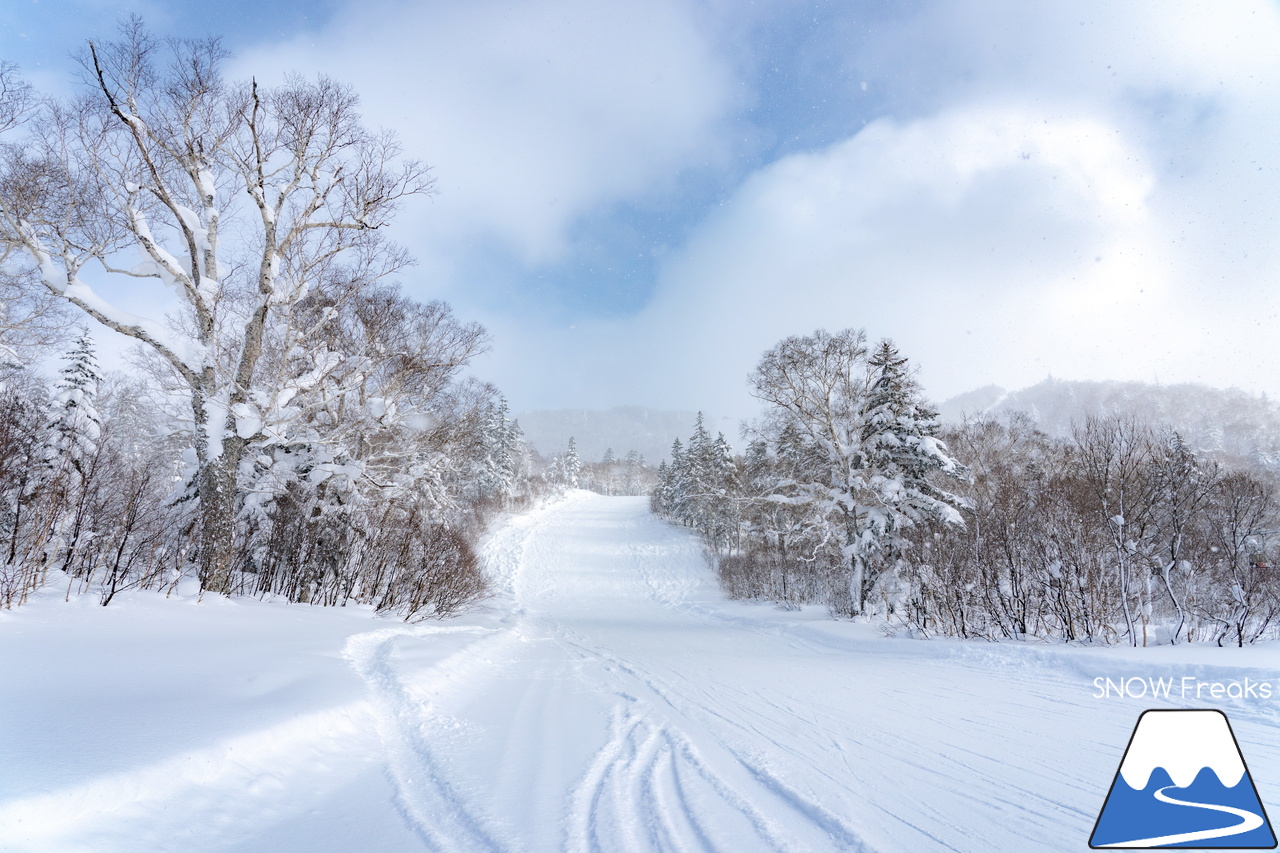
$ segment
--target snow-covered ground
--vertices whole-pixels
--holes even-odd
[[[998,851],[1083,850],[1139,713],[1147,707],[1220,707],[1228,713],[1264,804],[1280,804],[1280,655],[1275,648],[1088,649],[884,638],[878,626],[831,621],[821,610],[794,612],[722,601],[695,538],[649,516],[644,498],[608,498],[582,492],[508,523],[488,540],[486,558],[501,590],[482,612],[450,621],[412,625],[373,618],[370,612],[136,594],[100,609],[90,599],[65,603],[56,591],[0,620],[0,851],[548,851],[705,850]],[[1174,699],[1096,698],[1095,677],[1174,677]],[[1206,685],[1242,686],[1246,679],[1271,685],[1272,698],[1211,699]]]

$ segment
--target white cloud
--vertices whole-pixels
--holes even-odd
[[[901,74],[900,91],[937,77],[928,97],[890,101],[905,117],[881,120],[823,151],[786,157],[754,174],[664,267],[654,302],[635,320],[580,329],[550,359],[572,367],[581,388],[614,402],[622,388],[638,401],[748,414],[743,379],[763,350],[785,335],[856,325],[895,339],[920,366],[928,390],[939,399],[992,381],[1016,388],[1046,376],[1201,381],[1280,393],[1276,349],[1267,342],[1280,314],[1280,289],[1275,286],[1280,197],[1280,8],[1259,4],[1127,7],[998,3],[939,5],[882,37],[862,64]],[[602,369],[580,363],[584,347],[619,350]],[[861,67],[852,79],[876,79]]]
[[[742,187],[730,204],[700,230],[685,253],[666,270],[657,298],[636,325],[637,340],[689,341],[665,346],[661,374],[705,376],[691,381],[712,407],[739,409],[740,386],[728,397],[714,387],[725,380],[738,386],[762,350],[783,336],[825,327],[864,326],[874,336],[891,336],[927,367],[929,384],[956,392],[985,377],[1008,375],[1010,354],[1021,351],[1030,357],[1017,379],[1038,379],[1047,369],[1032,360],[1048,346],[1069,346],[1074,324],[1099,322],[1114,301],[1140,291],[1153,304],[1167,285],[1159,266],[1135,266],[1128,249],[1148,244],[1152,223],[1147,201],[1154,185],[1141,156],[1115,129],[1092,119],[997,108],[959,110],[909,123],[881,121],[821,153],[791,156],[758,173]],[[1086,350],[1071,346],[1078,364]]]
[[[632,4],[598,3],[587,0],[483,0],[465,3],[378,0],[351,3],[319,34],[248,54],[239,60],[244,72],[264,76],[263,69],[321,71],[352,84],[361,95],[368,120],[398,130],[410,154],[434,166],[440,192],[435,199],[408,212],[401,230],[428,269],[448,269],[457,252],[480,241],[495,241],[527,264],[551,263],[564,252],[566,231],[578,217],[608,203],[649,193],[686,169],[718,156],[719,125],[732,103],[729,74],[686,9],[672,0]]]
[[[1266,332],[1280,314],[1280,289],[1274,285],[1280,206],[1280,9],[1270,4],[1044,4],[994,0],[981,4],[934,3],[895,23],[876,22],[847,50],[848,83],[875,94],[888,116],[823,150],[786,157],[754,173],[663,264],[653,302],[635,318],[553,329],[530,317],[488,316],[497,350],[484,369],[522,406],[601,406],[627,402],[747,414],[743,379],[763,350],[785,335],[855,325],[897,339],[937,398],[993,381],[1015,387],[1053,375],[1206,381],[1280,393]],[[614,202],[642,195],[726,150],[737,90],[710,37],[676,0],[646,4],[593,4],[578,0],[414,6],[381,0],[343,12],[318,39],[243,58],[245,69],[323,68],[363,92],[371,119],[399,129],[413,151],[437,166],[443,194],[411,215],[412,247],[437,281],[478,241],[495,240],[530,266],[560,259],[573,222]]]

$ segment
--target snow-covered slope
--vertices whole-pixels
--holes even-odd
[[[696,539],[647,515],[644,498],[609,498],[577,491],[564,501],[513,520],[490,539],[485,554],[502,590],[485,613],[419,626],[373,619],[370,614],[249,603],[169,601],[137,595],[107,609],[63,604],[59,595],[0,616],[0,849],[8,851],[697,851],[1011,851],[1084,849],[1138,714],[1146,707],[1206,707],[1196,700],[1096,699],[1095,676],[1194,677],[1210,681],[1273,679],[1278,656],[1272,648],[1099,650],[886,639],[874,625],[833,622],[820,610],[792,612],[722,601]],[[1273,702],[1248,699],[1226,705],[1264,802],[1280,793],[1280,734]]]
[[[1154,426],[1169,425],[1179,430],[1190,445],[1234,461],[1280,469],[1280,406],[1264,396],[1194,384],[1160,385],[1141,382],[1047,380],[1013,393],[992,385],[949,399],[938,407],[943,420],[958,424],[966,415],[997,415],[1017,411],[1029,414],[1040,429],[1053,436],[1070,437],[1073,423],[1082,422],[1088,415],[1132,415]]]

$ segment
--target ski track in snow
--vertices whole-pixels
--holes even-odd
[[[395,787],[400,814],[431,849],[444,851],[467,850],[503,851],[509,848],[490,832],[483,817],[450,782],[435,753],[432,743],[447,730],[449,721],[432,714],[431,705],[401,680],[390,658],[394,642],[406,638],[420,639],[451,631],[466,632],[468,628],[422,627],[384,630],[352,636],[343,652],[369,688],[376,722],[374,726],[385,748],[388,773]],[[510,641],[506,635],[482,639],[441,662],[433,669],[454,674],[469,674],[492,646]]]
[[[622,524],[618,540],[588,535],[584,541],[616,547],[585,547],[597,578],[615,576],[595,592],[565,581],[566,559],[573,560],[580,518],[558,506],[514,521],[491,539],[483,554],[500,590],[510,593],[513,616],[502,629],[476,630],[478,640],[426,670],[401,674],[393,652],[411,642],[430,641],[432,633],[476,629],[419,627],[392,628],[351,637],[344,654],[367,685],[399,812],[428,849],[443,851],[567,850],[584,853],[619,851],[872,850],[848,823],[778,777],[750,750],[715,735],[721,715],[713,705],[682,699],[672,687],[595,641],[584,631],[599,620],[593,608],[606,608],[618,616],[639,603],[687,618],[680,606],[699,581],[687,568],[704,562],[699,545],[628,507],[607,529]],[[591,749],[589,742],[578,742],[586,761],[576,776],[567,765],[553,781],[561,802],[532,817],[543,826],[531,832],[527,821],[503,819],[500,801],[470,768],[501,762],[518,776],[554,763],[554,753],[566,737],[556,706],[567,701],[576,705],[575,716],[609,717],[603,742]],[[629,542],[637,514],[641,527],[665,540],[659,544]],[[496,707],[513,712],[498,726],[462,722],[491,715]],[[512,669],[536,673],[513,692]],[[503,729],[504,755],[494,756],[491,736]],[[599,500],[577,495],[568,505],[590,507]]]
[[[650,517],[643,498],[606,498],[582,492],[511,520],[487,539],[481,553],[498,591],[487,612],[449,622],[387,627],[350,636],[341,652],[365,690],[361,700],[285,721],[149,765],[0,804],[0,851],[350,850],[320,832],[294,847],[258,841],[295,816],[344,804],[351,790],[367,791],[362,827],[397,826],[397,836],[371,834],[366,849],[498,853],[654,851],[849,851],[861,853],[1083,849],[1137,713],[1151,703],[1100,702],[1091,698],[1092,662],[1114,667],[1114,660],[1019,646],[882,640],[818,618],[722,603],[696,537]],[[1266,798],[1266,767],[1280,771],[1280,729],[1272,706],[1255,702],[1230,711],[1239,729],[1250,728],[1250,760]]]

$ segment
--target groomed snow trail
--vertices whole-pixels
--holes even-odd
[[[844,632],[817,613],[805,619],[764,607],[727,606],[718,597],[701,547],[693,536],[649,516],[644,499],[578,494],[510,525],[491,541],[487,556],[506,587],[513,616],[443,664],[416,671],[396,660],[425,636],[384,634],[373,652],[355,656],[373,691],[402,813],[428,849],[456,851],[1014,851],[1083,849],[1134,715],[1131,706],[1095,702],[1080,671],[1020,649],[884,639],[865,632]]]
[[[628,851],[863,851],[867,853],[1083,851],[1136,719],[1148,707],[1206,707],[1206,702],[1142,699],[1094,699],[1095,676],[1275,680],[1276,649],[1086,649],[883,638],[873,625],[833,621],[818,607],[798,612],[723,601],[696,537],[650,516],[645,498],[610,498],[577,491],[564,500],[511,520],[488,540],[483,556],[500,590],[484,611],[448,621],[413,625],[372,619],[370,614],[222,600],[176,602],[141,595],[104,609],[49,600],[0,617],[0,730],[18,735],[0,740],[0,851],[43,853],[454,851],[621,853]],[[1226,705],[1264,804],[1280,786],[1280,718],[1275,701]]]

